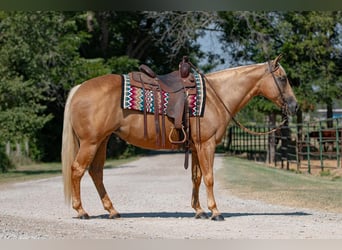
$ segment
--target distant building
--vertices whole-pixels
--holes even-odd
[[[306,113],[303,114],[304,123],[305,122],[314,121],[323,120],[327,119],[327,109],[323,108],[319,108],[314,111]],[[342,108],[334,108],[333,111],[333,117],[331,118],[342,118]]]
[[[315,113],[317,114],[317,118],[322,119],[326,119],[326,117],[327,109],[317,109]],[[342,117],[342,108],[335,108],[337,109],[333,109],[333,117],[331,118],[338,118]]]

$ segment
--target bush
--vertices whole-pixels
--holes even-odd
[[[14,165],[10,160],[4,151],[2,147],[0,147],[0,169],[2,173],[8,172],[9,169],[14,168]]]

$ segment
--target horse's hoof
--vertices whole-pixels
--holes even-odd
[[[195,219],[208,219],[208,215],[204,212],[202,212],[200,213],[195,215]]]
[[[224,219],[224,217],[220,214],[218,215],[213,216],[212,215],[211,220],[216,221],[223,221]]]
[[[119,214],[111,214],[110,216],[109,214],[109,219],[114,219],[121,218],[121,215]]]
[[[89,219],[90,218],[88,214],[86,213],[81,215],[80,214],[79,219]]]

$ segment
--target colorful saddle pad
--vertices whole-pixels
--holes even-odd
[[[123,90],[121,101],[121,105],[123,109],[128,109],[140,111],[144,111],[144,102],[148,113],[155,113],[155,100],[154,96],[153,91],[147,89],[143,90],[144,89],[131,85],[130,74],[123,74],[122,90]],[[205,84],[204,80],[200,74],[194,73],[194,76],[196,84],[196,94],[189,94],[188,96],[189,110],[190,116],[203,116],[204,111],[205,99]],[[163,91],[158,93],[158,100],[159,114],[166,114],[167,106],[169,102],[169,93]],[[160,95],[162,95],[163,101],[161,101]]]

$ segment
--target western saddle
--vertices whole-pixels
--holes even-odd
[[[183,144],[186,151],[186,155],[184,167],[188,168],[189,138],[189,117],[188,94],[196,94],[196,84],[195,79],[191,71],[192,65],[187,56],[184,56],[182,60],[179,64],[179,70],[165,75],[157,75],[154,71],[144,64],[139,67],[140,72],[131,72],[131,85],[143,89],[144,94],[146,89],[153,92],[154,102],[154,109],[156,133],[157,134],[156,143],[160,145],[159,135],[161,134],[162,141],[161,145],[165,146],[165,115],[163,111],[159,112],[159,103],[164,108],[164,99],[162,96],[162,92],[166,92],[169,96],[168,103],[166,110],[166,115],[173,120],[173,127],[169,135],[169,141],[173,144]],[[147,138],[147,119],[146,102],[144,99],[144,137]],[[173,139],[175,130],[179,131],[177,139]],[[162,121],[161,132],[160,129],[159,116],[162,115]]]

